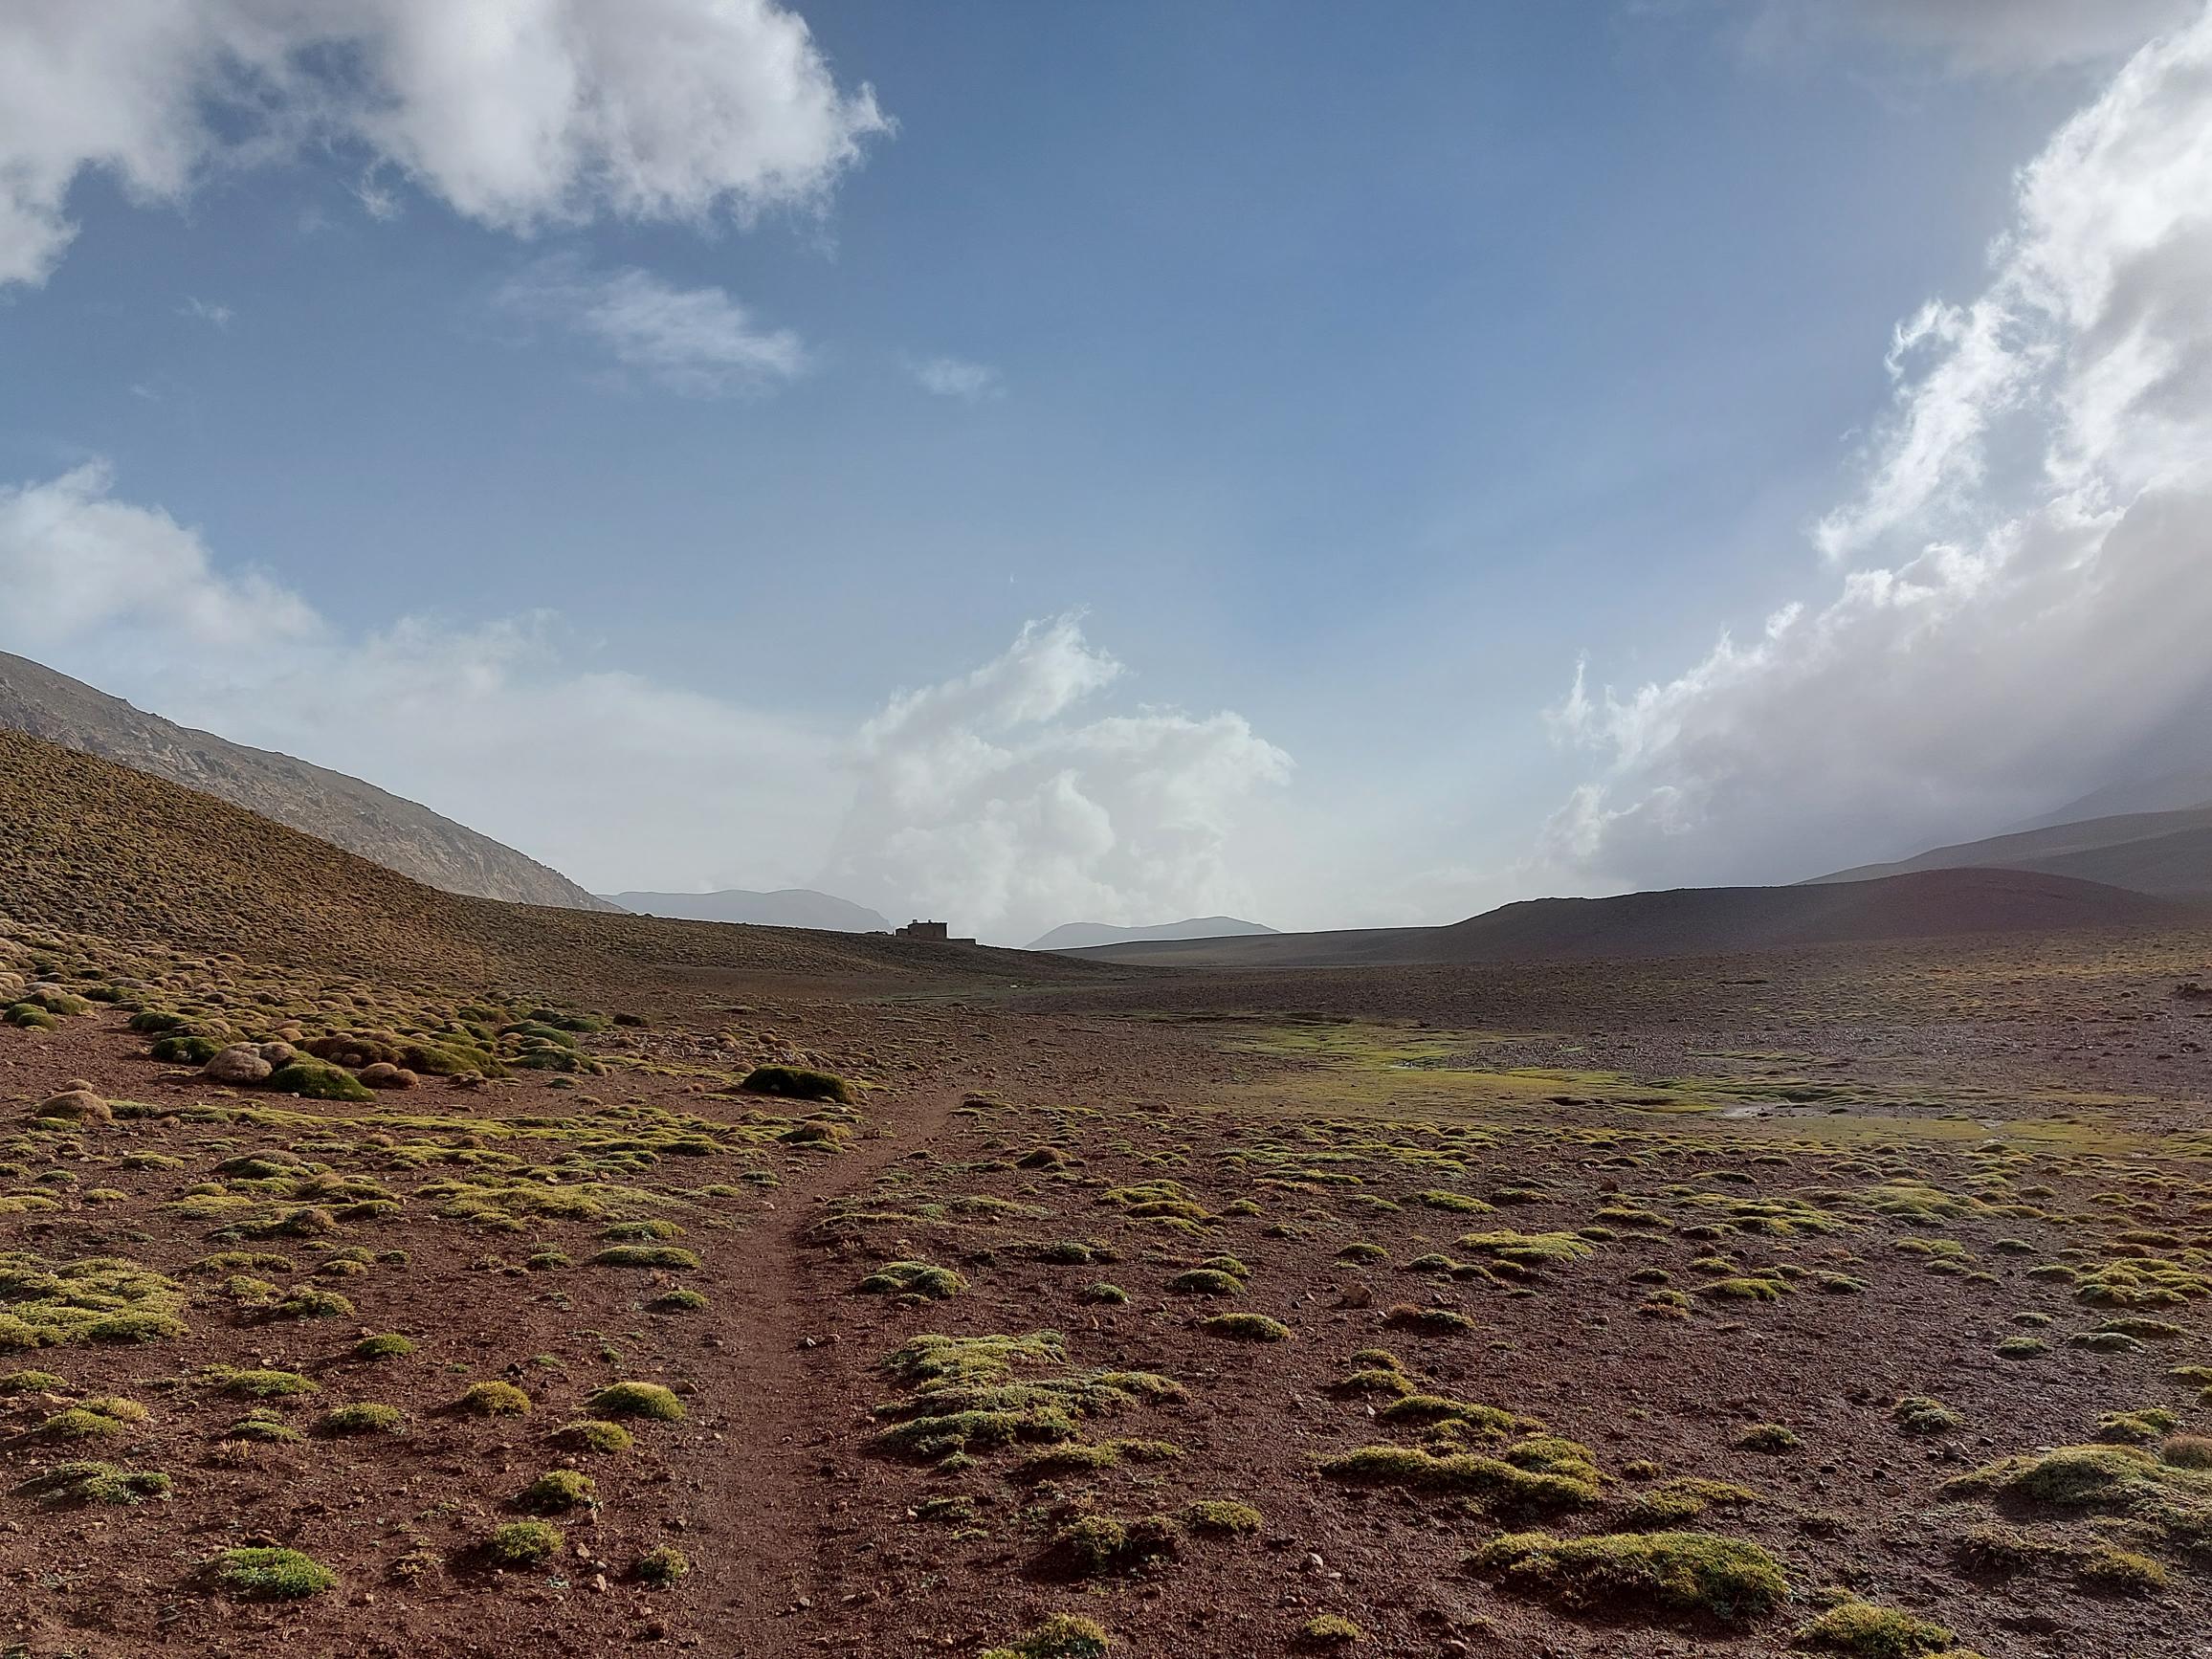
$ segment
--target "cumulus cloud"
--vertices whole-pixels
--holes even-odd
[[[1009,943],[1076,917],[1128,921],[1192,913],[1236,895],[1228,847],[1245,796],[1286,776],[1289,761],[1232,713],[1195,718],[1167,708],[1095,709],[1124,674],[1070,618],[1029,626],[1006,653],[967,675],[892,698],[855,732],[603,669],[559,615],[542,610],[470,625],[408,615],[358,631],[338,626],[268,574],[224,569],[200,534],[159,509],[117,498],[109,470],[97,463],[0,493],[0,648],[23,653],[178,720],[365,777],[532,853],[597,890],[822,885],[895,908],[916,903]]]
[[[842,90],[802,18],[774,0],[18,0],[0,11],[0,283],[44,281],[76,233],[67,212],[70,187],[86,169],[105,169],[142,200],[178,200],[210,168],[254,164],[328,144],[366,165],[362,198],[374,213],[394,204],[372,177],[385,165],[468,218],[516,232],[609,215],[637,220],[747,220],[767,208],[814,206],[888,124],[869,87]]]
[[[162,512],[114,500],[110,468],[96,461],[36,485],[0,486],[0,586],[9,595],[5,625],[8,637],[33,653],[93,632],[118,629],[151,630],[188,647],[222,649],[262,638],[304,641],[320,632],[320,623],[307,604],[261,573],[224,574],[214,568],[199,537]]]
[[[2199,0],[1751,0],[1750,43],[1759,50],[1815,48],[1846,31],[1869,35],[1903,52],[1930,55],[1960,74],[2020,73],[2095,63],[2125,55],[2158,33],[2186,23]]]
[[[908,370],[918,385],[933,395],[973,402],[1003,394],[1003,379],[998,370],[988,365],[950,356],[935,356],[908,362]]]
[[[704,397],[765,391],[802,375],[807,356],[799,336],[786,329],[763,329],[756,324],[747,309],[719,286],[682,290],[636,268],[598,274],[564,256],[544,261],[500,287],[498,303],[518,314],[557,323],[603,346],[620,365],[673,391]]]
[[[1861,487],[1815,526],[1814,541],[1841,569],[1827,596],[1781,608],[1748,640],[1728,636],[1682,675],[1627,693],[1593,692],[1581,673],[1554,719],[1609,762],[1552,820],[1550,851],[1587,875],[1630,882],[1784,878],[1990,831],[2160,758],[2154,752],[2212,698],[2212,10],[2141,49],[2018,176],[2015,224],[1994,248],[1989,286],[1966,304],[1931,303],[1899,328],[1891,355],[1896,399],[1868,449]]]
[[[874,902],[911,905],[988,936],[1022,942],[1066,920],[1159,921],[1233,905],[1243,897],[1228,854],[1241,809],[1254,791],[1288,780],[1290,758],[1231,712],[1198,718],[1169,707],[1093,714],[1092,700],[1123,678],[1123,666],[1089,644],[1076,618],[1029,624],[1005,654],[969,675],[895,697],[859,734],[859,791],[830,860],[829,885]]]

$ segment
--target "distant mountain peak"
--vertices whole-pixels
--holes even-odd
[[[29,659],[0,652],[0,727],[109,761],[231,803],[433,888],[455,894],[570,909],[602,910],[608,906],[547,866],[424,807],[356,779],[275,751],[256,749],[169,721]]]
[[[797,888],[769,891],[728,889],[706,893],[630,892],[606,896],[619,907],[641,914],[683,919],[859,933],[894,931],[892,922],[880,913],[832,895]]]
[[[2019,826],[2008,833],[2019,833],[2106,818],[2212,807],[2212,768],[2187,768],[2101,788]]]
[[[1124,926],[1093,922],[1071,922],[1052,929],[1026,948],[1040,951],[1075,950],[1115,943],[1256,936],[1277,933],[1272,927],[1224,916],[1211,916],[1158,924]]]

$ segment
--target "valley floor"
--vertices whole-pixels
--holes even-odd
[[[624,986],[625,1010],[324,981],[22,930],[15,960],[54,1029],[0,1029],[0,1640],[28,1654],[948,1653],[1084,1654],[1090,1620],[1121,1656],[1772,1653],[2194,1654],[2212,1611],[2212,998],[2190,994],[2212,940],[2125,937],[1562,968],[1153,976],[1033,991],[814,995],[801,980]],[[209,1080],[174,1037],[316,1044],[344,1032],[494,1074],[321,1100]],[[779,1097],[738,1087],[763,1062],[850,1078],[852,1103]]]

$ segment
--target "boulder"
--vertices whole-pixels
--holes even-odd
[[[387,1090],[407,1090],[415,1088],[420,1080],[413,1072],[387,1062],[379,1061],[368,1065],[360,1072],[360,1080],[370,1088]]]
[[[279,1067],[290,1063],[298,1057],[298,1051],[289,1041],[271,1041],[259,1045],[257,1051],[262,1059],[268,1062],[273,1067]]]
[[[33,1116],[41,1118],[103,1124],[113,1122],[113,1113],[108,1103],[83,1084],[74,1084],[38,1104]]]
[[[261,1082],[271,1075],[275,1068],[259,1049],[252,1045],[240,1044],[222,1049],[206,1063],[202,1074],[217,1082],[242,1085]]]

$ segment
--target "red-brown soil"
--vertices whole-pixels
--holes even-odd
[[[58,1199],[58,1209],[0,1218],[10,1246],[55,1260],[120,1252],[180,1278],[187,1336],[136,1347],[67,1346],[19,1357],[67,1380],[54,1397],[16,1398],[6,1458],[18,1480],[74,1451],[29,1431],[71,1398],[126,1395],[150,1416],[92,1453],[174,1481],[173,1495],[135,1509],[0,1500],[0,1569],[13,1639],[34,1653],[974,1653],[1072,1609],[1096,1619],[1125,1655],[1293,1651],[1308,1620],[1350,1619],[1365,1654],[1777,1652],[1846,1589],[1998,1654],[2183,1654],[2212,1601],[2196,1559],[2134,1520],[1945,1493],[1945,1481],[2002,1456],[2093,1440],[2102,1414],[2163,1405],[2190,1431],[2212,1426],[2177,1366],[2212,1362],[2203,1296],[2141,1310],[2179,1334],[2107,1354],[2068,1344],[2124,1311],[2032,1272],[2132,1250],[2202,1268],[2211,1232],[2201,1128],[2207,1002],[2173,994],[2206,941],[2085,944],[2076,956],[1948,956],[1935,949],[1745,957],[1729,963],[1202,978],[984,1001],[962,993],[893,1003],[780,994],[709,1020],[688,986],[640,1032],[588,1044],[657,1065],[741,1071],[753,1050],[775,1045],[878,1084],[837,1152],[774,1145],[660,1160],[639,1184],[672,1191],[730,1183],[743,1195],[680,1213],[696,1271],[601,1267],[598,1222],[531,1219],[520,1232],[436,1218],[426,1184],[453,1172],[314,1131],[140,1117],[63,1139],[83,1155],[23,1161],[8,1188]],[[957,1473],[884,1453],[874,1410],[906,1391],[881,1362],[912,1336],[1061,1333],[1073,1369],[1155,1372],[1183,1396],[1081,1423],[1080,1439],[1173,1442],[1182,1455],[1050,1477],[1015,1474],[1045,1444],[982,1450]],[[1797,1604],[1733,1624],[1629,1605],[1566,1613],[1462,1563],[1502,1528],[1614,1537],[1637,1493],[1686,1476],[1737,1483],[1759,1499],[1690,1525],[1764,1546],[1787,1573]],[[407,1207],[387,1220],[346,1222],[330,1246],[406,1250],[332,1283],[353,1316],[275,1322],[181,1270],[220,1246],[171,1206],[223,1159],[258,1149],[374,1172]],[[1328,1477],[1321,1461],[1369,1444],[1418,1444],[1373,1415],[1388,1399],[1335,1392],[1364,1347],[1395,1352],[1422,1390],[1536,1418],[1591,1453],[1602,1496],[1560,1514]],[[366,1107],[305,1104],[405,1144],[454,1135],[389,1122],[392,1114],[462,1114],[493,1126],[636,1100],[717,1123],[807,1109],[726,1093],[718,1078],[632,1070],[453,1092],[434,1082]],[[223,1098],[96,1011],[49,1034],[0,1030],[0,1096],[22,1112],[72,1077],[157,1109]],[[327,1405],[367,1398],[402,1407],[409,1431],[267,1448],[225,1468],[214,1450],[244,1409],[193,1379],[210,1362],[295,1369],[321,1389],[284,1419],[307,1427]],[[1251,1504],[1265,1524],[1256,1537],[1184,1537],[1180,1555],[1123,1572],[1071,1578],[1050,1539],[1070,1515],[1178,1514],[1194,1499]],[[540,1471],[572,1460],[599,1484],[551,1568],[491,1571],[474,1549]],[[2074,1556],[2095,1539],[2163,1562],[2155,1592],[2092,1588],[2070,1565],[2003,1579],[1960,1564],[1962,1540],[2001,1520]],[[300,1604],[239,1604],[210,1593],[194,1571],[222,1547],[268,1539],[319,1559],[340,1587]],[[569,1458],[546,1438],[597,1386],[640,1379],[676,1389],[683,1424],[637,1426],[632,1451]],[[1600,1228],[1585,1257],[1527,1277],[1451,1278],[1408,1265],[1430,1251],[1487,1260],[1458,1241]],[[950,1300],[900,1308],[855,1286],[886,1259],[925,1260],[962,1273]],[[474,1381],[510,1380],[533,1397],[527,1417],[463,1420],[441,1409]],[[1796,1272],[1778,1301],[1724,1302],[1705,1257]],[[1203,1218],[1183,1228],[1103,1200],[1142,1183],[1172,1181]],[[1809,1205],[1834,1232],[1745,1230],[1732,1205]],[[1220,1254],[1250,1271],[1219,1300],[1167,1289],[1177,1272]],[[696,1563],[670,1590],[623,1575],[638,1552],[673,1541]],[[1888,1188],[1921,1183],[1967,1207],[1934,1221],[1882,1212]],[[1266,1314],[1294,1334],[1251,1344],[1206,1334],[1222,1310]],[[1929,1395],[1959,1427],[1908,1435],[1891,1420],[1898,1399]],[[1451,1308],[1471,1323],[1457,1335],[1392,1328],[1387,1309]],[[397,1330],[416,1354],[371,1366],[345,1358],[359,1335]],[[679,1282],[705,1294],[703,1313],[648,1314],[642,1304]],[[1687,1297],[1686,1317],[1641,1313],[1657,1269]],[[1741,1449],[1747,1427],[1781,1424],[1799,1443],[1781,1451]],[[1076,1240],[1110,1258],[1058,1265],[1042,1246]],[[974,1518],[920,1518],[933,1498],[966,1496]],[[1455,1214],[1414,1201],[1430,1190],[1495,1206]],[[535,1251],[559,1248],[574,1265],[524,1271]],[[2049,1345],[2003,1359],[1997,1344],[2022,1335]],[[1118,1306],[1085,1299],[1096,1282],[1127,1294]],[[1338,1259],[1348,1245],[1381,1247],[1370,1263]]]

